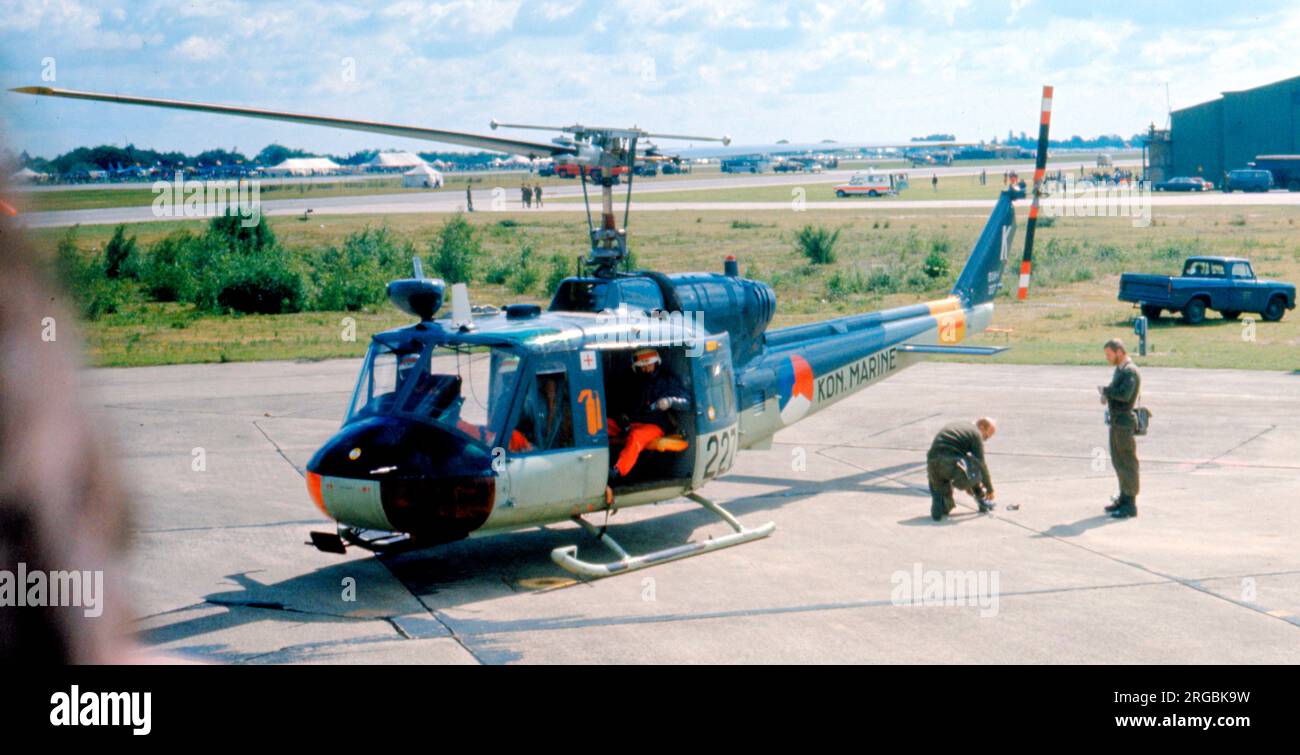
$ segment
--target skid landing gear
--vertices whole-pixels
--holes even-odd
[[[749,542],[769,536],[776,528],[772,521],[753,529],[745,528],[734,516],[711,501],[695,493],[689,493],[686,497],[707,509],[723,520],[735,531],[731,534],[698,542],[693,542],[638,556],[631,555],[602,528],[595,526],[578,514],[571,518],[618,556],[620,560],[606,563],[594,563],[577,559],[577,545],[565,546],[554,549],[551,554],[552,560],[558,565],[573,574],[594,579],[636,570],[657,564],[680,559]]]

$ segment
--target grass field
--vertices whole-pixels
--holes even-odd
[[[779,308],[773,327],[933,298],[948,290],[987,215],[983,210],[876,210],[865,212],[722,211],[657,213],[633,218],[630,243],[639,265],[666,271],[721,270],[724,255],[736,254],[743,274],[770,282],[778,294]],[[1260,276],[1300,282],[1300,209],[1279,207],[1215,208],[1157,208],[1151,228],[1134,228],[1128,219],[1059,219],[1038,233],[1033,291],[1027,303],[1013,301],[1014,272],[1009,265],[993,326],[1011,332],[979,336],[971,341],[1013,347],[995,359],[1026,363],[1095,364],[1100,343],[1111,336],[1131,336],[1132,307],[1115,299],[1120,271],[1176,273],[1185,255],[1196,253],[1236,254],[1252,259]],[[139,304],[83,326],[90,363],[113,366],[257,359],[309,359],[361,355],[370,332],[409,321],[387,304],[369,312],[242,316],[203,316],[180,304]],[[1154,324],[1146,363],[1161,366],[1250,368],[1288,371],[1300,368],[1300,315],[1290,311],[1281,323],[1228,322],[1213,316],[1197,328],[1168,320]],[[479,229],[488,258],[514,255],[525,242],[541,253],[581,254],[586,230],[582,216],[491,213],[466,218]],[[277,237],[292,250],[338,243],[348,232],[383,223],[424,253],[441,220],[399,214],[386,218],[358,216],[271,219]],[[794,233],[805,224],[840,230],[835,263],[811,266],[794,250]],[[542,300],[541,292],[517,297],[502,287],[482,283],[471,284],[471,299],[479,304]],[[194,220],[140,224],[130,229],[145,247],[179,227],[200,227]],[[77,241],[83,249],[103,248],[113,228],[104,226],[80,229]],[[933,252],[948,260],[949,272],[933,280],[917,274],[923,260]],[[49,251],[63,234],[61,228],[32,231],[35,245]],[[356,319],[356,341],[342,339],[347,316]]]

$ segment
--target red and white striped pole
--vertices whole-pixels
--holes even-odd
[[[1026,230],[1024,254],[1021,265],[1017,297],[1020,301],[1026,299],[1030,280],[1032,261],[1032,250],[1040,204],[1041,187],[1044,180],[1048,148],[1053,91],[1053,86],[1043,86],[1040,126],[1033,183],[1033,196]]]

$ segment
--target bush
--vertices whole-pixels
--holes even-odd
[[[231,263],[217,288],[216,303],[219,307],[243,313],[276,314],[301,311],[304,299],[304,289],[302,276],[288,264],[287,254],[263,253],[254,255],[243,255],[231,259]]]
[[[828,280],[826,287],[827,293],[830,298],[843,298],[850,295],[867,293],[869,289],[865,277],[855,268],[848,271],[835,271]]]
[[[415,249],[411,243],[397,239],[385,225],[377,228],[369,227],[349,235],[340,247],[329,247],[316,253],[312,259],[311,278],[313,285],[311,308],[318,311],[354,311],[380,303],[384,299],[388,281],[411,274],[408,268]]]
[[[945,277],[949,274],[950,266],[947,256],[950,246],[949,241],[945,238],[932,241],[931,249],[922,266],[923,273],[931,279],[936,279]]]
[[[157,242],[148,252],[141,263],[139,277],[147,295],[155,301],[165,302],[184,301],[189,299],[193,292],[193,281],[186,264],[189,250],[193,237],[188,231],[178,231]]]
[[[118,225],[115,229],[112,237],[105,248],[104,257],[104,273],[110,279],[124,278],[136,279],[138,273],[137,245],[135,236],[126,237],[124,225]]]
[[[516,294],[522,294],[532,289],[539,279],[540,275],[533,262],[533,249],[531,245],[526,244],[521,247],[519,256],[513,267],[507,283],[510,290]]]
[[[548,269],[543,291],[543,295],[550,295],[558,289],[563,280],[573,274],[574,269],[572,260],[562,253],[557,252],[551,255],[548,265]]]
[[[835,261],[835,252],[834,248],[840,233],[839,228],[833,232],[821,226],[806,225],[796,233],[796,247],[811,263],[819,265],[830,264]]]
[[[449,285],[460,282],[469,283],[472,279],[473,269],[482,252],[480,242],[473,227],[460,215],[455,215],[444,223],[437,236],[431,243],[433,271]]]
[[[533,289],[536,285],[541,276],[536,267],[532,265],[519,266],[508,282],[508,286],[511,291],[516,294],[523,294]]]
[[[276,239],[264,216],[259,215],[257,224],[253,226],[245,226],[246,218],[228,209],[226,213],[212,218],[209,223],[208,236],[220,241],[231,251],[248,252],[256,252],[276,247]]]
[[[104,275],[103,262],[98,256],[85,256],[76,244],[76,227],[68,230],[58,242],[54,261],[56,275],[70,296],[74,307],[86,319],[95,320],[104,315],[116,313],[126,299],[128,292],[125,284],[110,280]]]

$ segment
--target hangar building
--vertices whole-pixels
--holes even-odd
[[[1201,176],[1220,186],[1226,172],[1245,166],[1259,155],[1300,154],[1300,76],[1246,90],[1224,92],[1220,98],[1175,111],[1171,115],[1171,139],[1167,159],[1168,176]],[[1152,168],[1159,170],[1153,153]]]

